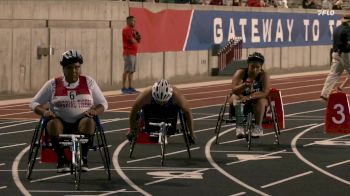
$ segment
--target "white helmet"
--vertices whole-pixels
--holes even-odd
[[[173,89],[167,80],[163,79],[162,79],[158,81],[154,83],[154,84],[152,87],[152,97],[158,102],[166,102],[171,98],[173,93]]]

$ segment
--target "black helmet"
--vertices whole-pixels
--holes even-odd
[[[264,57],[261,53],[257,52],[255,52],[249,55],[247,60],[248,62],[253,61],[258,61],[262,63],[263,64],[265,59],[264,58]]]
[[[75,50],[74,49],[70,49],[72,50],[69,50],[63,53],[61,58],[60,63],[63,67],[68,65],[73,64],[79,62],[77,63],[83,64],[83,59],[82,55]]]

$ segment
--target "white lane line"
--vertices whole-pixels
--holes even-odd
[[[22,150],[16,157],[12,165],[12,170],[11,168],[12,173],[12,177],[15,184],[21,193],[26,196],[30,196],[31,195],[28,191],[23,185],[19,177],[18,171],[18,167],[21,159],[24,155],[30,148],[30,146],[28,146]]]
[[[137,159],[129,161],[126,162],[129,163],[130,163],[142,161],[152,159],[159,158],[160,156],[161,155],[156,155],[154,156],[147,157],[145,158]],[[166,153],[165,156],[167,156],[181,153],[186,152],[188,151],[186,150],[180,150],[182,151],[177,151],[169,153]],[[190,148],[191,151],[200,149],[200,147],[196,147],[194,148]]]
[[[124,173],[119,164],[119,154],[125,145],[129,143],[126,139],[124,142],[119,145],[118,146],[114,152],[112,157],[113,163],[113,165],[117,173],[127,184],[137,191],[146,196],[151,196],[151,194],[150,194],[144,190],[139,187],[129,179],[125,173]]]
[[[28,106],[29,109],[29,104],[25,103],[27,104],[22,104],[8,105],[1,106],[0,109],[8,108],[15,107],[24,106]]]
[[[237,151],[231,150],[233,151],[225,150],[215,150],[210,152],[215,153],[244,153],[249,154],[264,153],[270,153],[270,151]],[[285,151],[286,152],[279,152],[282,154],[294,154],[293,152],[289,152]]]
[[[108,193],[112,192],[116,193],[116,191],[126,193],[128,192],[131,193],[136,191],[127,191],[124,189],[119,189],[121,190],[111,191],[99,191],[95,190],[97,191],[89,190],[91,191],[85,190],[86,191],[73,190],[69,191],[61,190],[29,190],[29,192],[34,193]]]
[[[315,112],[321,111],[326,109],[327,108],[322,108],[320,109],[312,110],[300,112],[295,113],[287,115],[285,115],[285,117],[289,117],[294,116],[300,114],[310,113]]]
[[[29,121],[27,120],[18,120],[14,121],[9,121],[1,122],[0,125],[9,124],[15,123]]]
[[[287,129],[282,130],[280,131],[281,133],[293,130],[307,127],[313,126],[316,124],[314,123],[312,124],[304,125],[300,126]],[[239,139],[231,140],[223,142],[218,143],[220,144],[222,144],[233,143],[239,141],[245,140],[244,137],[243,139]],[[265,136],[275,134],[274,132],[270,132],[270,133],[263,134],[263,136]]]
[[[306,172],[293,176],[277,181],[261,186],[261,188],[265,188],[269,187],[282,183],[298,178],[314,173],[311,171],[307,171],[309,172]]]
[[[214,169],[212,168],[193,168],[185,167],[187,168],[179,167],[122,167],[122,169],[126,171],[126,170],[131,171],[144,171],[142,170],[149,171],[170,171],[168,170],[175,171],[189,171],[205,169],[207,170]]]
[[[8,187],[6,186],[1,186],[0,189],[4,189]]]
[[[190,175],[198,174],[207,170],[209,169],[206,168],[204,169],[202,169],[190,172],[185,172],[182,174],[178,175],[174,175],[171,177],[165,177],[161,179],[153,181],[154,182],[145,183],[146,187],[148,185],[150,185],[166,181],[173,179],[179,178]]]
[[[109,192],[102,194],[97,195],[99,196],[105,196],[118,193],[122,193],[126,191],[126,189],[122,189],[114,191],[109,191]]]
[[[30,111],[26,112],[19,112],[15,113],[7,114],[0,115],[0,117],[9,116],[22,114],[33,113],[33,111]]]
[[[211,155],[210,149],[216,138],[216,136],[214,136],[208,141],[205,147],[205,155],[209,163],[219,172],[234,182],[260,195],[267,196],[268,194],[261,191],[245,183],[237,178],[236,178],[227,172],[218,165],[213,159]],[[225,131],[221,132],[219,136],[223,135],[233,130],[235,128],[232,128]]]
[[[280,151],[273,152],[271,153],[265,154],[258,156],[253,159],[247,159],[231,162],[225,164],[227,165],[231,165],[244,162],[258,160],[261,158],[262,158],[272,155],[281,153],[286,152],[286,150],[282,150]]]
[[[336,163],[326,166],[327,168],[331,168],[337,166],[348,163],[350,162],[350,160],[346,160],[341,162]]]
[[[308,132],[314,129],[324,125],[324,123],[322,123],[309,128],[301,132],[292,139],[291,143],[291,147],[293,151],[300,160],[307,164],[311,167],[315,169],[321,173],[334,179],[345,184],[350,185],[350,182],[346,180],[332,174],[322,169],[306,159],[302,155],[298,150],[298,148],[296,144],[298,139],[303,135]]]
[[[245,195],[247,193],[245,192],[239,192],[241,193],[237,193],[229,196],[238,196]]]
[[[350,136],[350,134],[345,134],[347,135],[342,135],[334,138],[322,140],[322,142],[326,142],[335,140]],[[305,147],[319,144],[321,141],[314,141],[316,142],[311,142],[313,143],[303,145],[303,147]],[[322,124],[324,124],[323,122]]]
[[[32,123],[37,121],[30,121],[28,122],[19,123],[15,124],[6,126],[0,127],[0,129],[9,128],[10,127],[14,127],[20,125]]]
[[[0,163],[0,166],[4,166],[6,164],[4,163]]]
[[[5,146],[0,146],[0,149],[2,149],[14,147],[26,145],[28,143],[19,143],[21,144],[17,144]]]

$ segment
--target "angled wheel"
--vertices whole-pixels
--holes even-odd
[[[215,131],[216,135],[215,144],[217,144],[220,132],[220,131],[222,124],[223,120],[224,122],[224,116],[226,111],[226,107],[229,96],[226,96],[224,104],[222,105],[219,112],[218,119],[216,125]]]
[[[111,161],[110,160],[109,150],[107,146],[107,143],[103,128],[102,127],[98,122],[97,124],[96,133],[95,133],[97,141],[98,149],[100,153],[101,158],[104,165],[104,168],[107,174],[109,180],[111,179],[110,166]]]
[[[251,150],[252,134],[253,124],[252,120],[253,122],[253,115],[250,111],[247,116],[246,128],[247,130],[247,139],[246,137],[248,145],[248,150]]]
[[[27,165],[27,169],[26,178],[29,179],[31,178],[32,171],[34,167],[36,160],[37,155],[41,145],[41,136],[43,132],[44,126],[44,121],[45,120],[41,119],[35,129],[33,135],[29,153]]]
[[[184,118],[184,114],[182,110],[181,112],[180,110],[179,115],[181,128],[184,138],[189,158],[191,159],[190,144],[189,139],[190,135],[189,134],[188,127],[187,123]]]
[[[77,142],[77,147],[74,158],[75,164],[73,166],[74,179],[75,187],[76,190],[79,190],[80,186],[81,176],[81,172],[82,158],[81,154],[82,150],[82,146],[80,142]]]
[[[162,167],[164,165],[165,155],[165,151],[166,145],[165,140],[166,134],[162,134],[160,135],[161,139],[160,137],[161,141],[161,163]]]
[[[273,125],[275,134],[275,143],[279,145],[279,141],[280,129],[278,123],[276,112],[275,105],[272,104],[271,99],[269,96],[269,104],[271,109]]]

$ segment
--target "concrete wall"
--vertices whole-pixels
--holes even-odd
[[[11,0],[7,1],[0,1],[0,77],[0,94],[35,94],[48,79],[62,74],[61,68],[58,63],[61,53],[68,49],[73,48],[81,51],[84,57],[83,73],[92,76],[99,84],[103,90],[119,90],[122,79],[123,66],[121,38],[121,30],[125,25],[125,19],[128,15],[129,7],[143,7],[155,12],[165,9],[189,9],[238,11],[297,12],[309,12],[302,9],[285,9],[263,8],[212,6],[181,4],[164,4],[118,1],[66,1],[62,0],[44,1],[33,0],[25,1]],[[164,77],[173,81],[188,81],[192,79],[210,75],[212,68],[217,67],[217,57],[211,55],[210,51],[192,51],[188,52],[173,52],[143,53],[138,55],[138,66],[134,81],[138,85],[150,85],[154,80]],[[262,51],[266,57],[266,69],[288,69],[298,67],[314,67],[327,65],[329,61],[329,46],[314,46],[310,47],[303,47],[243,49],[243,58],[253,51]],[[37,55],[37,47],[48,48],[54,48],[54,54],[50,56],[43,56],[38,60]]]

